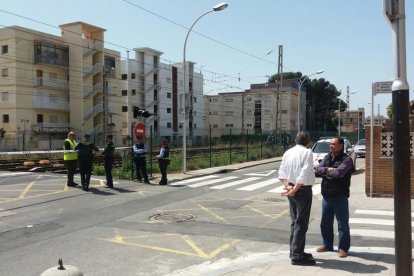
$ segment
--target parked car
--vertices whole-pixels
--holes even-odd
[[[365,157],[366,148],[365,143],[365,139],[360,139],[356,145],[354,146],[354,150],[356,157]]]
[[[315,169],[323,159],[330,151],[330,142],[331,138],[326,138],[319,140],[314,144],[312,148],[313,156],[313,163]],[[353,162],[353,171],[355,171],[356,167],[356,156],[352,146],[349,140],[345,138],[344,139],[344,152],[348,154],[352,158]]]

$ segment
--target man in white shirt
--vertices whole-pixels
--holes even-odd
[[[291,225],[290,242],[290,256],[292,265],[315,265],[316,263],[311,254],[304,252],[306,235],[308,228],[310,214],[312,202],[312,186],[315,181],[315,175],[313,167],[312,151],[306,147],[310,141],[310,137],[308,132],[300,131],[295,138],[296,146],[286,151],[282,158],[282,162],[279,169],[279,179],[285,186],[285,190],[281,195],[287,196],[290,204]]]

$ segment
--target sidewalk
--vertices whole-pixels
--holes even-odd
[[[209,261],[199,265],[189,267],[180,271],[177,271],[168,275],[173,276],[195,275],[202,276],[226,275],[227,276],[294,275],[326,276],[361,275],[369,274],[380,275],[395,275],[395,248],[369,247],[359,247],[353,246],[347,258],[339,258],[337,252],[316,253],[316,247],[307,245],[306,251],[313,254],[316,261],[316,266],[293,266],[290,261],[287,247],[282,246],[280,250],[274,253],[254,254],[244,257],[232,260],[228,259],[223,259],[213,262]],[[173,181],[205,175],[217,173],[221,171],[232,170],[236,170],[244,168],[272,162],[281,161],[281,157],[270,159],[243,163],[188,172],[184,174],[182,173],[177,173],[169,175],[169,180]],[[375,198],[367,200],[364,189],[364,181],[365,173],[357,173],[353,178],[353,191],[349,202],[359,202],[361,207],[386,206],[392,203],[392,199],[388,198]]]

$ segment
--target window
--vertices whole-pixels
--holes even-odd
[[[49,122],[52,123],[58,123],[58,117],[55,115],[51,115],[49,118]]]
[[[2,97],[1,98],[3,102],[5,102],[9,101],[9,92],[2,92]]]
[[[171,113],[171,108],[167,108],[167,113]]]
[[[56,83],[57,83],[57,74],[55,73],[51,73],[50,71],[49,76],[49,78],[51,82]]]
[[[132,89],[132,94],[131,92],[132,95],[136,95],[136,90],[134,89]]]
[[[135,73],[131,73],[131,79],[135,79],[136,78],[136,74]]]
[[[167,124],[167,128],[171,128],[171,122],[168,122]]]
[[[58,102],[58,96],[55,94],[49,94],[49,102],[54,103]]]
[[[43,114],[37,114],[37,123],[43,123]]]
[[[3,73],[1,73],[2,77],[7,77],[8,75],[8,68],[3,68],[1,72]]]
[[[8,52],[8,45],[2,45],[2,51],[1,49],[2,53],[1,51],[2,54],[7,54]]]
[[[218,98],[213,98],[212,101],[213,102],[217,103],[218,102]]]
[[[246,110],[246,116],[251,116],[252,114],[252,110]]]
[[[194,103],[198,102],[197,101],[197,98],[195,96],[193,99]]]
[[[265,110],[264,115],[271,115],[271,114],[270,110]]]
[[[194,124],[194,127],[192,128],[196,129],[197,128],[197,124]]]
[[[212,128],[213,127],[214,128],[218,128],[218,124],[213,124]]]
[[[193,114],[195,117],[197,115],[197,111],[194,111]]]
[[[232,111],[225,111],[225,116],[233,116],[234,114],[234,112]]]
[[[2,122],[5,123],[9,123],[9,115],[7,114],[3,114]]]
[[[227,102],[232,102],[235,100],[232,98],[225,98],[224,101]]]
[[[122,90],[122,96],[127,96],[127,90]]]
[[[218,111],[213,111],[212,110],[211,115],[218,115]]]
[[[121,77],[122,80],[127,80],[127,74],[122,74]]]
[[[167,98],[171,98],[171,93],[167,92]]]
[[[166,80],[167,84],[170,84],[171,82],[171,78],[167,77]]]
[[[226,124],[226,127],[233,127],[233,124]]]
[[[128,112],[128,107],[126,106],[122,106],[122,112]]]

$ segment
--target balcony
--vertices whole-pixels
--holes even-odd
[[[68,68],[69,66],[69,61],[68,59],[60,58],[56,57],[54,53],[50,54],[45,54],[35,55],[35,63],[37,64],[41,64],[50,65]]]
[[[34,82],[34,86],[47,87],[56,89],[67,90],[69,89],[69,82],[65,80],[59,79],[48,78],[42,77],[37,77],[35,81]]]
[[[87,98],[91,96],[96,95],[98,93],[103,91],[103,84],[101,83],[97,83],[99,84],[95,84],[93,87],[89,87],[85,89],[83,94],[83,98]]]
[[[98,72],[102,72],[102,70],[103,68],[101,63],[97,63],[95,64],[90,68],[86,69],[84,73],[84,78],[86,78],[95,74]]]
[[[84,118],[85,121],[89,119],[97,114],[101,112],[103,112],[103,102],[101,101],[97,103],[92,109],[85,113]]]
[[[69,102],[57,101],[53,100],[55,99],[47,96],[34,96],[33,99],[33,108],[36,109],[43,109],[54,110],[69,111]]]
[[[70,129],[70,124],[68,123],[39,123],[37,124],[32,126],[32,131],[38,133],[67,133]]]

